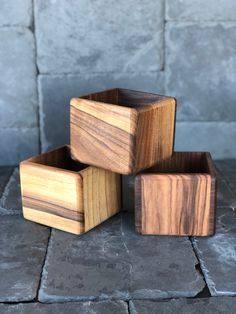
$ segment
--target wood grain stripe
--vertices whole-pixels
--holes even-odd
[[[171,158],[140,174],[136,180],[135,187],[136,217],[136,230],[143,234],[173,235],[190,236],[205,236],[212,235],[215,230],[216,181],[215,173],[212,167],[213,163],[209,154],[202,152],[183,152],[179,153],[175,153]]]
[[[79,212],[78,211],[63,207],[47,201],[33,198],[26,195],[24,195],[22,199],[23,199],[23,203],[26,207],[41,211],[47,213],[55,215],[61,217],[70,219],[76,221],[80,222],[84,222],[84,214]]]

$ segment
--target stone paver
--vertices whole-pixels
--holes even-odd
[[[22,209],[21,195],[20,186],[20,179],[19,170],[20,169],[16,168],[15,169],[6,186],[5,187],[4,191],[0,200],[0,214],[20,214]]]
[[[195,299],[187,299],[171,300],[167,302],[165,301],[158,302],[152,301],[139,300],[130,302],[130,314],[149,314],[153,313],[164,314],[200,314],[198,313],[205,314],[234,314],[236,311],[236,298],[226,297],[217,297],[219,298]]]
[[[236,194],[234,194],[230,185],[227,179],[226,178],[226,172],[222,170],[221,166],[226,167],[226,168],[232,176],[232,172],[229,170],[233,167],[229,167],[228,162],[224,161],[220,161],[216,160],[214,163],[217,171],[217,207],[224,207],[224,208],[228,207],[232,207],[236,201]],[[236,171],[235,173],[235,178],[236,176]]]
[[[8,166],[3,166],[1,167],[0,165],[0,200],[2,195],[2,194],[7,183],[12,173],[13,173],[14,167]]]
[[[1,0],[0,19],[0,26],[30,26],[32,22],[32,14],[33,10],[32,5],[32,0]]]
[[[182,151],[180,150],[189,151],[210,151],[214,159],[234,158],[235,154],[236,123],[236,122],[178,122],[176,126],[175,151]]]
[[[228,176],[236,178],[236,159],[229,159],[227,160],[218,160],[217,159],[216,164],[218,168],[221,172],[223,176],[228,177]]]
[[[39,153],[39,129],[37,128],[17,129],[19,128],[11,129],[12,128],[2,129],[0,127],[0,165],[17,165],[20,161],[28,158],[35,155]]]
[[[188,238],[182,237],[170,237],[140,236],[134,232],[134,222],[131,214],[122,214],[113,218],[86,234],[79,237],[62,232],[53,230],[41,282],[39,293],[39,301],[44,302],[95,300],[111,298],[116,299],[145,298],[143,299],[179,297],[183,296],[190,297],[199,293],[204,287],[203,279],[195,267],[197,261]]]
[[[1,115],[0,122],[0,128],[26,128],[38,126],[37,117],[37,94],[36,75],[35,54],[35,50],[33,34],[29,29],[21,27],[7,27],[5,28],[0,28],[0,98],[0,109]]]
[[[236,160],[223,160],[217,162],[217,165],[223,177],[224,177],[233,193],[236,197]],[[236,199],[235,197],[234,203],[236,206]]]
[[[69,103],[71,98],[80,96],[88,93],[107,89],[117,87],[121,87],[159,93],[163,94],[164,83],[162,73],[152,73],[148,74],[120,74],[104,74],[82,75],[68,75],[64,76],[60,75],[39,75],[39,87],[41,131],[41,139],[43,151],[62,145],[69,142]]]
[[[231,209],[233,208],[217,208],[217,216],[216,233],[214,236],[206,238],[193,238],[193,244],[199,259],[202,271],[205,277],[208,287],[212,296],[227,295],[231,296],[236,295],[236,266],[236,212]]]
[[[236,195],[234,194],[229,186],[228,182],[223,178],[219,176],[218,175],[217,188],[217,206],[220,207],[232,207],[236,202]]]
[[[128,308],[126,303],[122,301],[106,301],[102,302],[70,303],[63,303],[65,304],[58,303],[52,304],[30,303],[11,305],[6,305],[0,304],[0,313],[3,314],[52,314],[58,313],[61,314],[77,314],[75,313],[82,314],[128,314]]]
[[[44,1],[35,0],[35,18],[36,34],[38,54],[38,64],[40,73],[73,73],[122,72],[122,71],[139,73],[159,70],[162,66],[163,30],[164,27],[163,0],[157,1],[148,0],[142,1],[138,1],[132,0],[128,1],[124,0],[117,1],[113,0],[87,1],[86,0],[78,1],[48,0],[46,5]],[[127,13],[132,11],[132,15]]]
[[[234,70],[236,66],[236,56],[234,52],[236,49],[236,22],[217,23],[211,22],[206,23],[176,22],[169,22],[166,27],[166,69],[166,92],[171,93],[178,99],[178,106],[177,119],[184,121],[235,121],[236,111],[236,97],[235,88],[236,78]],[[219,145],[218,150],[228,149],[224,140],[224,146]],[[221,128],[218,129],[216,138],[218,138]],[[210,135],[205,141],[211,142]],[[231,141],[229,140],[229,146]]]
[[[232,20],[236,20],[235,9],[236,11],[236,2],[233,0],[217,0],[217,4],[215,0],[196,0],[192,1],[184,0],[166,0],[166,20],[180,20],[203,21]]]
[[[18,216],[1,216],[0,241],[0,261],[0,276],[1,280],[0,289],[0,302],[16,302],[33,300],[36,296],[47,245],[49,234],[49,229],[45,227],[24,220]]]

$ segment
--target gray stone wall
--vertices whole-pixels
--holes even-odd
[[[23,159],[56,146],[69,142],[69,101],[71,97],[113,87],[122,87],[167,94],[176,97],[178,101],[178,107],[175,150],[210,150],[215,158],[236,158],[236,2],[232,0],[119,0],[95,0],[0,0],[0,164],[16,164]]]

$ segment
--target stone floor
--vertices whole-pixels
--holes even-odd
[[[76,236],[29,222],[22,219],[19,179],[19,171],[15,167],[0,167],[0,213],[1,217],[0,242],[0,313],[122,313],[142,314],[159,313],[213,313],[236,314],[236,160],[216,161],[218,176],[218,197],[216,234],[212,237],[204,238],[141,236],[135,233],[133,223],[133,200],[132,195],[133,177],[126,177],[123,182],[123,193],[126,200],[123,212],[84,235]]]

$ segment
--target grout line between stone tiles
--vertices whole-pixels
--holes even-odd
[[[236,24],[236,20],[230,19],[218,19],[220,20],[212,19],[207,20],[193,19],[182,19],[180,20],[176,19],[166,19],[167,24],[168,23],[180,25],[183,24],[183,25],[188,23],[189,24],[197,24],[205,26],[205,25],[209,25],[209,26],[218,24],[222,23],[231,24]]]
[[[34,129],[38,129],[38,126],[34,126],[30,127],[0,127],[0,130],[14,130],[18,131],[19,130],[26,131]]]
[[[161,62],[161,67],[159,71],[162,72],[166,71],[165,70],[165,50],[166,46],[165,37],[165,27],[166,21],[165,23],[166,6],[165,1],[163,0],[163,7],[162,12],[163,20],[162,25],[163,23],[162,28],[162,41]],[[164,85],[164,89],[165,91],[165,87]]]
[[[43,272],[47,257],[49,246],[49,245],[51,238],[52,232],[52,228],[50,228],[49,233],[47,244],[47,245],[45,253],[44,259],[42,263],[41,274],[40,272],[40,277],[37,290],[36,293],[35,301],[39,302],[38,298],[39,294],[39,292],[41,285]]]
[[[201,264],[197,254],[194,247],[192,240],[192,237],[188,237],[192,247],[194,253],[198,263],[195,266],[196,271],[198,272],[204,281],[205,285],[201,291],[194,297],[193,298],[207,298],[211,297],[211,294],[207,284],[207,282],[203,272],[201,268]]]
[[[39,95],[38,77],[40,73],[39,70],[37,61],[38,57],[37,41],[36,37],[35,24],[35,0],[32,0],[32,31],[34,39],[35,53],[35,60],[36,76],[35,81],[36,79],[36,88],[37,106],[37,114],[38,132],[39,136],[38,137],[38,141],[39,153],[43,152],[42,151],[42,147],[41,132],[40,114]]]
[[[127,306],[127,313],[130,314],[131,314],[131,311],[130,302],[132,302],[132,300],[128,300],[130,301],[125,301],[125,302]],[[133,310],[132,312],[135,314]]]
[[[32,31],[31,26],[30,24],[29,26],[23,25],[15,25],[5,24],[0,26],[0,30],[3,29],[8,28],[17,29],[21,28],[22,29],[27,29],[31,31]]]

